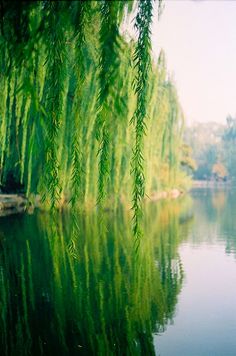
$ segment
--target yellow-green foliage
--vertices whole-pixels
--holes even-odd
[[[136,23],[138,40],[127,41],[120,31],[123,15],[132,9],[133,1],[56,1],[4,3],[3,8],[0,44],[1,48],[0,61],[1,69],[0,86],[2,95],[0,100],[0,144],[1,180],[4,187],[10,171],[16,180],[22,183],[27,194],[38,193],[54,206],[64,201],[71,201],[74,206],[104,201],[106,197],[115,207],[119,199],[133,200],[134,213],[137,218],[134,228],[138,235],[138,219],[145,190],[148,195],[154,191],[169,187],[175,187],[179,179],[183,117],[174,85],[167,73],[163,52],[156,63],[150,59],[150,30],[152,15],[152,1],[138,1]]]

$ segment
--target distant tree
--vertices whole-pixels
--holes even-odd
[[[231,141],[235,142],[236,140],[236,118],[234,118],[230,115],[228,115],[226,119],[227,125],[227,127],[223,135],[223,140],[227,141]]]
[[[229,175],[232,179],[236,179],[236,118],[233,118],[230,114],[226,119],[227,125],[224,132],[222,136],[222,142],[224,157],[224,161],[229,173]]]
[[[226,180],[228,175],[228,172],[226,168],[223,164],[218,162],[219,163],[214,164],[212,168],[212,173],[215,179],[218,180]]]
[[[211,176],[211,171],[208,165],[202,164],[204,165],[199,165],[197,169],[194,173],[194,179],[199,180],[209,180]]]
[[[181,161],[181,165],[191,171],[195,171],[197,169],[197,165],[195,160],[192,157],[193,150],[192,149],[189,145],[184,143],[181,147],[182,157]]]

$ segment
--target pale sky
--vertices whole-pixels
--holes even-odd
[[[236,115],[236,1],[222,0],[165,0],[165,7],[159,23],[157,17],[157,11],[155,11],[153,22],[153,51],[157,54],[161,47],[166,52],[168,71],[173,72],[180,99],[187,121],[187,122],[200,121],[216,121],[224,124],[227,114]]]

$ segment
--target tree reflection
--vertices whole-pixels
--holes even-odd
[[[141,243],[139,257],[135,256],[129,216],[126,211],[120,210],[118,216],[107,212],[104,230],[95,212],[85,216],[81,214],[75,219],[79,229],[79,237],[72,234],[72,216],[66,212],[53,218],[47,213],[39,213],[34,216],[9,217],[2,219],[1,235],[0,294],[1,311],[0,324],[1,335],[0,348],[1,355],[78,355],[153,355],[154,351],[152,333],[163,331],[167,323],[173,319],[178,296],[183,282],[183,270],[177,250],[179,243],[184,236],[182,227],[187,225],[182,218],[181,212],[186,208],[180,201],[169,204],[148,206],[146,213],[145,236]]]

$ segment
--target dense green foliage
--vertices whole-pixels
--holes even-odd
[[[222,141],[223,161],[227,169],[230,179],[235,181],[236,179],[236,144],[235,146],[236,140],[236,118],[233,117],[229,115],[226,119],[227,124],[224,130],[224,132],[222,136]]]
[[[29,197],[31,193],[42,195],[46,203],[55,206],[71,201],[73,207],[98,203],[104,204],[106,198],[115,207],[119,199],[129,201],[133,190],[134,230],[136,236],[140,235],[139,221],[141,214],[141,205],[145,194],[150,195],[153,191],[180,186],[183,182],[184,174],[180,172],[183,118],[174,85],[167,74],[163,52],[156,63],[151,58],[150,47],[150,36],[153,1],[104,1],[79,1],[3,2],[1,15],[0,60],[1,70],[0,85],[2,94],[0,103],[1,169],[1,183],[4,190],[13,181],[18,190],[25,190]],[[124,18],[136,15],[135,25],[137,39],[128,40],[124,30]]]

